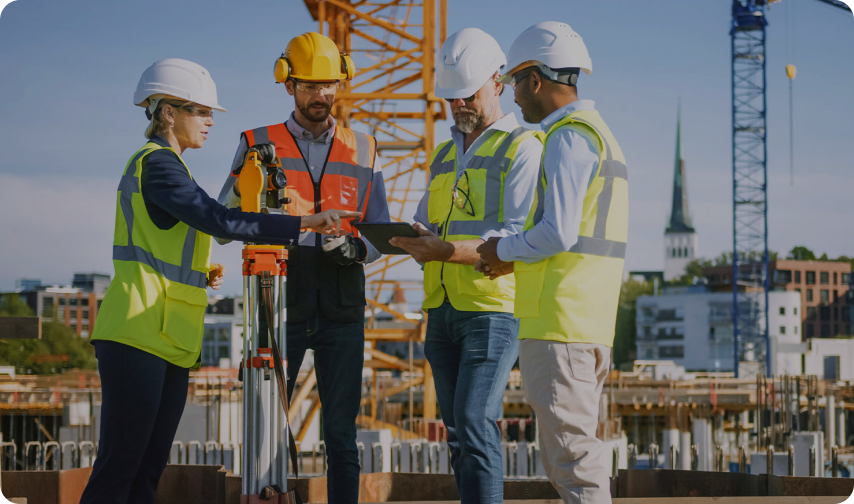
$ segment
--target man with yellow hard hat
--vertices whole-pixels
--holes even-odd
[[[340,238],[304,231],[300,234],[299,245],[288,253],[287,319],[288,393],[290,395],[307,349],[313,350],[321,408],[323,432],[329,462],[327,483],[328,503],[357,502],[360,466],[356,440],[356,418],[360,408],[364,342],[365,280],[363,265],[379,258],[381,254],[344,220],[340,227],[348,233]],[[274,143],[287,178],[287,211],[292,215],[310,215],[331,208],[359,211],[361,222],[390,222],[381,168],[376,155],[376,140],[369,135],[337,125],[330,111],[341,82],[354,77],[355,67],[349,55],[340,52],[332,39],[310,31],[292,39],[275,65],[275,77],[294,98],[295,109],[286,122],[243,131],[231,170],[242,164],[247,150],[257,144]],[[233,190],[235,178],[230,176],[220,195],[220,201],[229,206],[239,206],[239,198]]]

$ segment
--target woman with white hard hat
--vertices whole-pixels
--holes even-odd
[[[186,399],[190,368],[199,368],[208,287],[219,289],[224,268],[210,264],[211,237],[288,245],[297,243],[301,227],[328,234],[338,232],[341,219],[356,218],[359,213],[330,210],[306,217],[249,213],[219,205],[197,185],[181,155],[187,149],[201,149],[214,122],[213,111],[227,112],[218,104],[215,84],[205,68],[187,60],[173,58],[157,61],[141,75],[134,97],[134,105],[144,107],[149,123],[144,134],[149,141],[131,157],[119,182],[113,252],[115,276],[103,299],[91,340],[96,348],[102,385],[102,398],[99,447],[95,464],[80,503],[154,503],[158,482],[167,462]]]

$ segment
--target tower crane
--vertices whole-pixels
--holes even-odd
[[[733,0],[731,29],[732,95],[733,223],[733,317],[734,373],[737,378],[740,358],[744,352],[752,352],[756,361],[764,363],[766,376],[772,374],[768,321],[768,296],[769,292],[767,230],[767,141],[765,44],[766,40],[766,7],[780,0]],[[821,2],[852,12],[850,8],[840,0],[817,0]],[[787,70],[791,80],[794,76],[793,67]],[[759,300],[764,295],[764,306]]]

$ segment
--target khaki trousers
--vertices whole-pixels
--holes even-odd
[[[566,504],[611,504],[608,456],[601,440],[596,437],[600,397],[610,365],[611,348],[604,345],[581,343],[564,343],[543,340],[523,339],[519,345],[520,367],[525,394],[536,415],[542,463],[549,478]]]

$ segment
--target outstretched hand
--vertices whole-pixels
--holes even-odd
[[[341,229],[341,223],[343,219],[352,219],[357,218],[361,215],[359,212],[330,209],[317,214],[304,216],[301,217],[301,228],[308,229],[323,234],[331,234],[338,237],[342,234]]]

